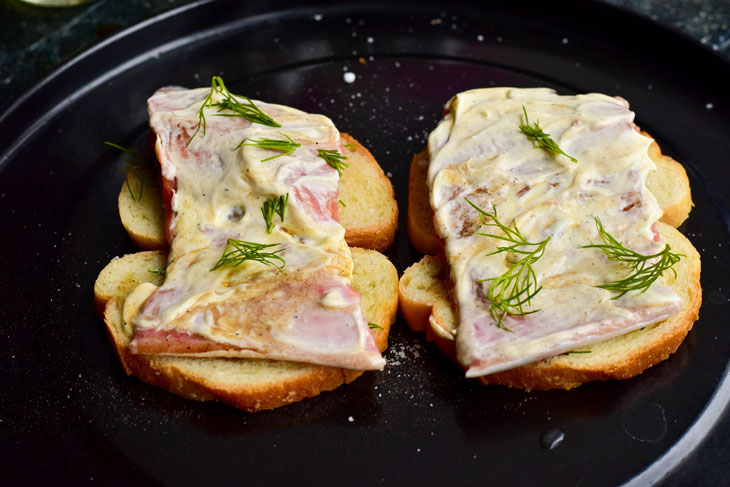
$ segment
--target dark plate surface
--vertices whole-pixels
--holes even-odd
[[[309,484],[453,484],[612,485],[632,480],[638,485],[661,479],[676,466],[672,479],[727,480],[727,421],[716,426],[728,400],[730,225],[727,157],[730,152],[730,67],[711,52],[667,30],[608,7],[587,2],[453,2],[443,5],[397,3],[358,5],[323,4],[313,9],[292,3],[218,1],[181,9],[114,37],[59,70],[0,117],[0,264],[2,393],[0,399],[0,479],[186,483]],[[112,257],[135,251],[118,220],[116,205],[122,161],[103,141],[143,148],[147,130],[145,99],[162,85],[203,86],[220,73],[233,92],[326,114],[367,146],[392,178],[403,217],[406,209],[408,167],[451,95],[469,88],[505,85],[553,87],[563,94],[594,91],[623,96],[631,102],[638,124],[657,139],[665,152],[686,164],[696,207],[682,229],[702,254],[704,301],[699,321],[676,354],[633,380],[585,385],[573,391],[530,392],[482,386],[462,378],[462,373],[400,318],[393,329],[384,373],[369,373],[346,387],[276,410],[249,415],[220,404],[188,401],[124,375],[105,339],[102,322],[93,316],[92,286],[98,272]],[[401,230],[388,254],[401,272],[420,257]],[[553,427],[565,433],[563,443],[550,451],[540,444]],[[355,82],[344,82],[344,71],[355,73]],[[700,442],[709,433],[711,450]]]

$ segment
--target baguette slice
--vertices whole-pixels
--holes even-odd
[[[677,227],[686,220],[693,205],[688,177],[683,166],[672,158],[663,154],[655,141],[649,146],[649,155],[658,168],[649,174],[647,181],[647,187],[655,196],[664,213],[660,221],[664,222],[672,226]],[[432,255],[440,253],[441,247],[433,225],[433,213],[429,201],[429,190],[427,185],[428,153],[425,149],[413,156],[410,168],[407,219],[407,229],[411,243],[422,253]],[[641,133],[646,136],[652,137],[645,132]]]
[[[398,209],[391,183],[371,153],[349,134],[340,133],[348,166],[343,172],[339,186],[339,218],[346,231],[345,238],[349,246],[366,248],[383,251],[392,244],[397,229]],[[140,186],[141,182],[134,172],[130,172],[118,195],[118,206],[121,221],[130,237],[137,246],[144,250],[166,249],[168,245],[165,238],[164,225],[165,217],[160,186],[146,182],[142,190]]]
[[[114,259],[102,270],[95,284],[96,309],[102,309],[108,335],[126,373],[186,398],[198,400],[217,400],[250,412],[278,407],[310,397],[352,381],[361,375],[363,371],[291,362],[252,359],[192,358],[133,354],[128,351],[130,337],[125,331],[122,315],[122,306],[127,295],[140,283],[149,282],[159,285],[163,278],[148,271],[165,266],[168,256],[162,251],[145,251]],[[382,329],[372,328],[371,333],[380,351],[386,350],[389,328],[394,321],[397,308],[397,294],[398,276],[394,267],[386,257],[376,251],[352,248],[354,266],[352,286],[361,294],[364,315],[367,322],[379,325]]]
[[[669,319],[642,329],[583,348],[580,353],[564,354],[513,369],[479,378],[483,384],[497,384],[527,389],[571,389],[585,382],[629,378],[664,360],[677,350],[697,318],[701,302],[700,269],[700,256],[690,242],[675,228],[660,222],[657,226],[663,241],[669,244],[674,251],[685,255],[674,268],[677,272],[677,278],[670,272],[666,272],[659,281],[675,289],[682,301],[682,311]],[[445,354],[455,361],[455,337],[457,321],[453,302],[449,294],[446,264],[441,256],[427,256],[404,272],[399,284],[400,308],[410,327],[417,331],[426,331],[427,335]]]

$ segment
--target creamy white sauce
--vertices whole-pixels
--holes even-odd
[[[239,118],[216,116],[216,108],[206,109],[206,130],[201,129],[187,145],[198,125],[198,112],[210,89],[183,90],[162,89],[148,101],[151,126],[157,135],[157,151],[164,178],[177,184],[171,202],[173,214],[171,229],[173,235],[164,285],[146,301],[132,320],[136,332],[165,330],[202,337],[213,342],[231,345],[242,350],[206,353],[212,355],[279,358],[356,368],[382,368],[384,362],[373,342],[361,311],[359,295],[350,288],[353,264],[344,229],[335,218],[339,175],[317,154],[318,149],[340,150],[339,132],[328,118],[283,106],[256,101],[256,105],[282,127],[269,127]],[[253,260],[211,271],[220,258],[229,238],[262,244],[276,244],[264,252],[281,250],[277,255],[286,261],[282,271]],[[288,139],[302,145],[292,153],[263,162],[262,160],[281,153],[249,145],[234,150],[243,140]],[[289,194],[284,221],[275,213],[273,231],[269,234],[261,209],[265,200]],[[339,300],[328,299],[326,310],[318,301],[334,293],[341,295]],[[314,317],[327,324],[325,328],[312,323]],[[222,100],[218,94],[212,102]]]
[[[601,250],[580,248],[591,243],[601,243],[593,217],[599,217],[605,229],[624,245],[642,254],[658,253],[665,245],[655,241],[652,226],[663,213],[645,184],[648,173],[656,168],[646,152],[652,140],[636,132],[632,113],[624,100],[598,94],[560,96],[547,89],[494,88],[474,90],[459,94],[447,104],[448,113],[429,137],[430,162],[428,176],[436,231],[444,241],[460,318],[456,342],[458,359],[467,369],[467,376],[474,377],[512,368],[636,329],[666,318],[679,310],[679,299],[673,291],[656,283],[644,294],[632,292],[614,301],[615,293],[594,287],[629,275],[625,265],[607,260]],[[489,283],[477,281],[501,276],[515,263],[514,254],[501,253],[489,255],[505,242],[478,233],[501,233],[497,228],[481,225],[476,211],[466,202],[467,198],[489,213],[495,206],[500,222],[511,227],[514,221],[528,242],[540,242],[550,237],[543,256],[533,265],[541,289],[525,310],[540,310],[523,318],[508,316],[503,322],[512,332],[497,327],[486,296]],[[519,125],[524,123],[523,105],[527,111],[531,125],[536,122],[576,162],[534,146],[535,142],[520,131]]]

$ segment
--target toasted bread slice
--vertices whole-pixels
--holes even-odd
[[[686,220],[693,205],[688,177],[683,166],[669,156],[663,155],[657,143],[653,142],[649,149],[649,156],[655,162],[657,169],[649,174],[646,185],[656,198],[664,213],[660,220],[676,228]],[[433,211],[430,206],[427,182],[428,162],[428,154],[426,149],[413,156],[410,168],[407,219],[407,229],[411,243],[422,253],[432,255],[440,253],[441,248],[433,226]],[[645,136],[650,137],[647,133],[642,132]]]
[[[218,400],[250,412],[282,406],[335,388],[360,376],[362,371],[291,362],[251,359],[193,358],[131,354],[127,347],[131,338],[125,331],[122,315],[122,308],[125,298],[135,287],[144,282],[160,285],[163,278],[148,271],[165,265],[167,258],[163,251],[145,251],[114,259],[101,272],[95,284],[96,309],[102,309],[108,335],[127,374],[137,376],[145,382],[156,385],[187,398],[198,400]],[[397,271],[387,258],[376,251],[352,248],[354,266],[352,286],[361,294],[364,316],[367,321],[380,326],[371,328],[371,333],[380,351],[386,349],[388,333],[397,311]]]
[[[392,184],[370,152],[348,133],[342,133],[341,137],[349,167],[344,170],[339,185],[339,220],[346,230],[345,238],[349,246],[366,248],[382,251],[388,248],[393,242],[397,227],[398,209]]]
[[[693,206],[688,178],[684,167],[678,162],[672,158],[663,154],[658,144],[654,140],[649,148],[649,156],[655,163],[658,169],[649,174],[647,180],[647,188],[655,195],[663,212],[661,221],[675,227],[679,227],[687,218]],[[645,132],[641,133],[646,136],[652,137]]]
[[[700,256],[690,242],[675,228],[660,221],[657,225],[662,240],[670,245],[672,250],[685,255],[674,268],[677,272],[676,280],[671,272],[665,272],[660,281],[674,289],[682,300],[682,311],[669,319],[642,329],[583,348],[577,353],[564,354],[520,367],[479,378],[485,384],[497,384],[528,389],[569,389],[590,381],[631,378],[663,360],[676,351],[697,318],[701,301],[700,272]],[[428,255],[405,271],[399,283],[400,305],[401,311],[412,330],[427,331],[427,337],[435,342],[446,355],[455,360],[455,339],[457,320],[447,284],[446,262],[440,257]]]
[[[342,133],[341,137],[347,159],[348,167],[343,171],[339,186],[339,218],[346,231],[345,239],[350,246],[384,251],[392,244],[397,227],[398,210],[392,185],[370,152],[349,134]],[[135,174],[130,172],[119,193],[118,204],[121,221],[134,243],[143,250],[167,249],[164,228],[165,217],[160,186],[147,183],[141,189],[139,180]]]
[[[274,408],[331,390],[360,376],[362,371],[283,361],[249,359],[193,358],[131,354],[127,348],[130,338],[123,323],[122,312],[125,299],[140,283],[148,282],[159,286],[165,278],[149,271],[165,267],[167,261],[164,225],[165,217],[160,187],[145,181],[143,190],[135,173],[130,172],[119,193],[118,202],[122,223],[135,244],[146,251],[114,259],[102,270],[95,284],[95,310],[104,318],[109,336],[126,373],[185,397],[198,400],[218,400],[250,412]],[[392,244],[397,226],[397,205],[391,183],[368,150],[348,134],[341,134],[348,165],[340,180],[340,200],[339,215],[346,232],[345,238],[349,245],[383,250]],[[388,333],[397,311],[397,271],[381,253],[361,248],[352,248],[354,267],[352,285],[360,293],[365,320],[374,325],[370,331],[380,351],[386,349]]]

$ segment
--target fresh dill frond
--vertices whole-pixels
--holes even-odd
[[[499,277],[483,279],[478,282],[490,282],[487,295],[490,305],[490,313],[497,322],[497,326],[508,331],[512,331],[504,325],[503,321],[506,315],[522,317],[540,310],[525,311],[525,307],[529,305],[531,300],[541,289],[537,282],[537,277],[532,266],[544,253],[547,244],[551,236],[540,242],[533,243],[526,240],[513,220],[511,228],[499,221],[496,209],[493,205],[493,213],[488,213],[466,198],[466,200],[479,214],[481,223],[487,226],[497,226],[504,234],[479,233],[479,235],[486,236],[511,243],[511,245],[500,246],[488,255],[493,255],[504,252],[514,253],[523,256],[504,273]],[[533,248],[528,251],[523,247]]]
[[[562,154],[573,162],[577,164],[577,159],[565,153],[552,138],[551,139],[549,134],[545,133],[539,125],[539,121],[536,121],[531,127],[525,107],[523,104],[523,109],[525,120],[519,127],[522,132],[523,133],[534,140],[536,148],[541,148],[549,152],[556,154]]]
[[[278,132],[289,140],[285,140],[264,138],[257,140],[246,138],[237,146],[233,149],[234,151],[243,146],[254,146],[259,148],[283,152],[281,153],[261,160],[262,163],[279,157],[293,153],[302,144],[294,142],[288,135]]]
[[[148,269],[148,272],[152,273],[152,274],[164,276],[166,275],[166,267],[162,267],[160,268],[154,268]]]
[[[322,158],[333,168],[337,171],[339,176],[342,177],[342,171],[350,165],[344,162],[348,158],[341,154],[336,150],[332,150],[318,149],[318,156]]]
[[[228,265],[237,266],[246,261],[252,260],[267,265],[275,267],[282,273],[285,265],[285,260],[277,254],[285,249],[280,249],[272,251],[265,250],[280,245],[278,244],[263,244],[233,239],[229,238],[226,246],[219,260],[214,267],[209,270],[213,271]]]
[[[592,351],[590,350],[570,350],[572,351],[565,352],[560,355],[564,355],[581,354],[585,354],[592,353]]]
[[[104,141],[105,145],[116,149],[126,154],[122,158],[126,166],[118,172],[125,174],[125,184],[133,201],[138,201],[142,199],[144,189],[147,184],[149,184],[154,174],[150,158],[145,154],[139,152],[122,146],[113,142]],[[139,190],[136,196],[129,175],[130,173],[134,175],[139,182]]]
[[[205,136],[207,123],[205,116],[205,109],[214,107],[218,108],[217,116],[224,116],[238,118],[243,118],[251,122],[273,127],[281,127],[281,125],[275,121],[256,106],[254,102],[248,97],[241,95],[234,95],[228,90],[220,76],[213,76],[211,82],[211,89],[208,95],[205,99],[199,110],[199,119],[198,126],[186,145],[188,147],[198,133],[201,127],[203,128],[203,136]],[[223,96],[223,101],[213,103],[213,97],[216,93]],[[233,113],[220,113],[227,110]],[[244,102],[239,101],[238,98],[244,99]]]
[[[349,143],[351,144],[343,144],[343,147],[347,148],[354,151],[356,149],[357,145],[353,143]]]
[[[274,228],[273,217],[276,213],[280,218],[282,222],[284,221],[286,208],[288,202],[289,194],[287,194],[274,198],[267,199],[262,206],[261,211],[267,227],[267,232],[271,233]]]
[[[339,200],[338,201],[338,202],[343,208],[347,206],[344,202],[345,201]]]
[[[368,325],[370,329],[375,329],[384,330],[384,328],[376,323],[368,322]]]
[[[582,246],[582,248],[596,248],[601,250],[610,260],[626,263],[634,273],[623,279],[596,286],[596,287],[619,293],[611,299],[617,299],[630,291],[636,291],[645,292],[666,270],[671,270],[676,278],[677,273],[673,266],[685,255],[671,252],[670,247],[667,243],[662,251],[651,255],[643,255],[624,246],[605,230],[599,218],[594,217],[598,233],[605,244],[594,244]]]

